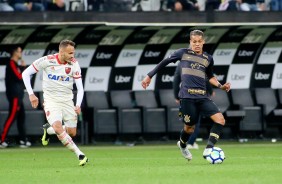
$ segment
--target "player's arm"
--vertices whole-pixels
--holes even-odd
[[[81,104],[83,99],[84,93],[83,85],[82,83],[82,79],[80,78],[76,79],[75,78],[75,82],[77,89],[77,94],[76,103],[75,110],[78,115],[80,114],[81,110]]]
[[[159,71],[170,63],[174,62],[174,63],[182,58],[181,57],[183,51],[184,50],[180,49],[176,51],[168,57],[162,60],[153,70],[148,73],[146,77],[142,80],[141,84],[144,89],[146,89],[149,85],[151,81],[151,78]]]
[[[33,65],[31,65],[23,71],[22,76],[24,84],[29,95],[29,97],[31,104],[33,108],[37,108],[39,102],[37,97],[34,94],[33,90],[31,86],[31,77],[29,77],[37,72]]]
[[[210,65],[207,67],[206,74],[209,79],[210,84],[228,92],[229,92],[230,88],[231,88],[231,84],[229,83],[228,82],[223,85],[219,82],[215,76],[214,77],[213,68],[214,62],[212,57],[208,59],[210,59]]]
[[[173,83],[173,88],[174,96],[176,100],[176,102],[180,103],[179,102],[179,98],[178,96],[180,88],[181,78],[181,68],[180,63],[179,63],[175,70],[174,74]]]

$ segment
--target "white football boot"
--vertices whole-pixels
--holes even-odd
[[[188,161],[192,160],[192,155],[188,149],[187,146],[184,148],[183,149],[180,145],[180,140],[179,142],[178,140],[177,145],[179,148],[184,158],[188,160]]]

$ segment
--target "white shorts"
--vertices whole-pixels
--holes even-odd
[[[47,120],[50,125],[51,125],[55,122],[58,121],[62,122],[63,120],[65,126],[68,127],[73,128],[77,127],[77,114],[75,113],[75,109],[73,101],[60,102],[56,102],[48,100],[49,101],[44,101],[44,109]]]

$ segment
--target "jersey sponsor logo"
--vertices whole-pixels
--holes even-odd
[[[71,72],[71,68],[70,67],[66,67],[65,70],[66,74],[69,74]]]
[[[61,81],[70,81],[70,77],[64,76],[60,76],[49,74],[48,73],[48,78],[52,80]]]

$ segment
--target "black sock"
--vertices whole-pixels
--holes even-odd
[[[214,146],[217,142],[222,131],[223,127],[223,125],[216,123],[214,123],[211,129],[208,141],[206,148],[210,148],[214,147]]]
[[[180,145],[183,149],[184,148],[186,147],[186,143],[188,140],[190,136],[190,134],[186,133],[182,128],[180,135]]]

